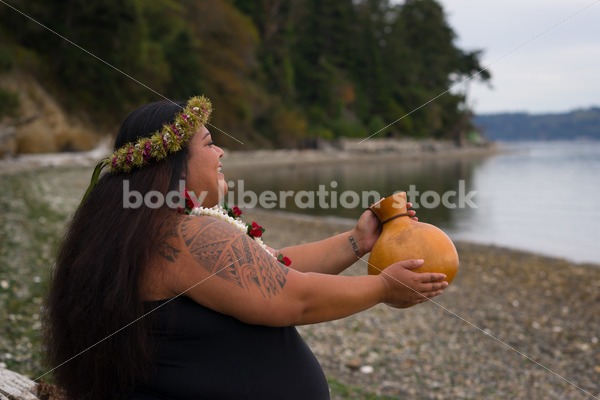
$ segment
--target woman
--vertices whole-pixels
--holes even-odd
[[[262,246],[224,217],[186,215],[171,204],[151,202],[132,207],[127,196],[134,192],[148,198],[167,198],[183,179],[188,190],[201,194],[203,208],[217,205],[228,188],[220,170],[223,151],[214,144],[206,127],[212,108],[207,98],[193,98],[186,104],[152,103],[135,110],[124,122],[115,141],[115,153],[101,163],[110,169],[89,192],[73,217],[58,255],[44,316],[48,360],[54,368],[55,381],[74,399],[134,398],[139,399],[329,399],[328,385],[317,361],[293,326],[343,318],[383,302],[395,307],[409,307],[441,294],[446,285],[444,274],[410,272],[421,263],[414,259],[390,265],[384,275],[351,277],[337,275],[370,250],[380,234],[379,223],[372,213],[364,212],[353,230],[316,243],[284,248],[279,252]],[[293,261],[289,268],[275,258],[281,252]]]

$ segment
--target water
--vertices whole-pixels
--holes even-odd
[[[478,191],[478,209],[458,213],[457,218],[450,227],[450,233],[457,238],[502,245],[566,258],[574,261],[600,263],[600,207],[600,142],[539,142],[518,145],[519,153],[507,154],[489,159],[476,170],[473,179],[473,185]]]
[[[274,209],[312,215],[341,217],[356,220],[364,208],[375,200],[372,196],[352,207],[344,207],[343,193],[360,195],[373,191],[382,197],[400,190],[420,193],[412,200],[422,206],[416,210],[420,220],[434,224],[447,232],[452,239],[504,246],[565,258],[572,261],[600,263],[600,142],[530,142],[510,145],[510,151],[490,157],[439,158],[435,159],[407,160],[399,155],[397,161],[346,162],[338,164],[301,165],[270,168],[228,168],[226,157],[223,161],[226,177],[232,184],[233,203],[242,206],[252,198],[240,198],[244,191],[260,194],[271,191],[274,196]],[[13,175],[0,176],[1,187],[6,190],[7,179],[24,179],[31,185],[48,183],[48,176],[65,182],[52,186],[57,189],[43,197],[48,204],[68,204],[74,207],[88,184],[92,168],[60,168]],[[450,197],[453,202],[447,207],[442,204],[431,208],[426,206],[434,199],[453,192],[463,192],[463,199],[470,199],[476,208],[467,202],[460,203],[460,196]],[[285,190],[301,196],[297,205],[293,196],[281,196]],[[4,224],[10,220],[4,209],[0,218]],[[310,192],[314,198],[313,207],[303,207],[308,203]]]
[[[341,206],[356,199],[347,194],[342,203],[343,192],[350,191],[361,195],[371,190],[385,196],[399,190],[413,190],[413,197],[420,206],[417,210],[420,220],[434,224],[447,232],[452,239],[504,246],[568,259],[572,261],[600,263],[600,142],[532,142],[511,144],[509,152],[485,158],[439,159],[426,159],[408,162],[399,158],[397,162],[371,162],[238,170],[226,171],[227,179],[233,182],[232,195],[236,203],[250,202],[251,197],[241,198],[240,180],[243,180],[243,191],[263,192],[269,190],[275,193],[274,209],[314,215],[328,215],[356,219],[368,203],[352,207]],[[301,199],[299,207],[289,195],[283,205],[281,191],[313,191],[315,207],[305,207],[311,198],[306,194]],[[430,207],[446,193],[457,192],[445,206]],[[337,195],[337,207],[333,207],[332,200]],[[317,192],[321,189],[321,205]]]

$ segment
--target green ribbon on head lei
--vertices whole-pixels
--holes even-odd
[[[173,123],[163,125],[162,129],[147,137],[140,138],[136,141],[125,144],[97,164],[94,170],[90,184],[78,208],[79,209],[97,182],[101,172],[104,168],[108,168],[108,172],[115,174],[126,173],[155,161],[160,161],[181,150],[189,141],[202,125],[207,125],[212,111],[212,105],[209,99],[203,96],[198,96],[190,98],[182,111],[177,115]]]

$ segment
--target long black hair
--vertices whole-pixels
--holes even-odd
[[[108,173],[102,176],[71,220],[58,254],[43,312],[44,334],[48,366],[52,368],[56,384],[65,390],[70,399],[116,399],[125,394],[148,376],[152,351],[146,318],[139,319],[144,313],[140,284],[155,256],[160,232],[176,221],[177,213],[166,205],[158,208],[149,207],[125,208],[123,184],[128,181],[129,190],[143,194],[153,190],[166,196],[169,191],[178,189],[179,180],[187,174],[187,147],[165,159],[124,174]],[[163,125],[172,122],[185,103],[155,102],[138,108],[126,118],[115,139],[115,149],[160,130]]]

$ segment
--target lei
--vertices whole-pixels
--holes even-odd
[[[173,124],[166,124],[160,129],[148,137],[139,138],[136,142],[131,142],[122,146],[97,164],[93,172],[89,187],[86,191],[78,208],[79,209],[97,182],[103,169],[108,168],[109,173],[127,173],[152,162],[162,160],[184,148],[189,141],[200,127],[208,123],[213,109],[210,100],[204,96],[196,96],[189,99],[181,113],[177,114]]]
[[[165,124],[161,130],[155,132],[149,137],[140,138],[138,141],[125,144],[101,162],[107,167],[111,173],[126,173],[143,166],[154,160],[159,161],[166,158],[170,154],[177,152],[182,149],[201,126],[208,123],[212,110],[212,103],[204,95],[190,98],[181,113],[176,116],[173,124]]]
[[[291,260],[287,257],[280,254],[276,257],[269,250],[262,239],[262,235],[265,229],[253,220],[252,224],[243,222],[240,218],[243,213],[237,206],[231,207],[225,202],[220,205],[209,208],[202,207],[196,198],[193,191],[184,190],[185,208],[184,212],[189,215],[193,215],[197,216],[204,215],[214,217],[228,223],[237,229],[251,237],[257,244],[278,261],[286,266],[291,265]]]

